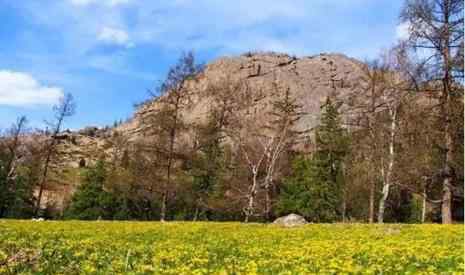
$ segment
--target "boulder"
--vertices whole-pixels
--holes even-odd
[[[304,225],[308,223],[305,219],[305,218],[299,215],[295,214],[289,214],[289,215],[278,218],[272,223],[275,224],[287,227],[292,227]]]

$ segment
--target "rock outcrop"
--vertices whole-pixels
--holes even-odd
[[[316,126],[319,120],[321,106],[328,96],[332,96],[344,100],[358,92],[360,82],[363,77],[362,65],[359,61],[340,54],[324,54],[308,57],[298,58],[283,54],[267,53],[248,54],[237,57],[227,57],[221,58],[207,65],[202,73],[193,81],[188,82],[186,87],[193,96],[190,108],[183,113],[183,118],[190,122],[196,122],[205,119],[213,100],[208,92],[211,85],[223,80],[224,76],[242,82],[246,82],[250,92],[249,97],[255,111],[266,113],[271,106],[270,102],[279,96],[273,88],[274,83],[280,88],[279,92],[289,89],[290,96],[297,99],[297,104],[301,105],[305,116],[300,120],[296,130],[307,130]],[[118,130],[124,132],[132,137],[137,136],[143,127],[144,118],[157,108],[157,101],[146,104],[136,111],[133,120],[118,127]]]
[[[278,97],[278,93],[288,89],[291,96],[297,100],[297,104],[301,105],[304,115],[294,130],[309,130],[316,126],[320,118],[321,106],[328,96],[332,96],[344,100],[358,92],[360,82],[363,77],[362,63],[358,61],[340,54],[322,54],[314,56],[298,58],[283,54],[269,53],[257,53],[255,54],[246,54],[236,57],[224,57],[210,63],[205,68],[195,79],[190,81],[185,85],[192,96],[192,102],[188,110],[184,110],[182,116],[189,122],[199,122],[206,118],[213,100],[209,92],[209,87],[219,81],[225,76],[240,82],[247,82],[250,93],[248,97],[254,111],[266,114],[271,107],[270,102]],[[144,127],[144,118],[157,109],[159,102],[153,101],[145,104],[136,111],[132,119],[112,129],[104,130],[93,127],[88,127],[76,132],[64,132],[58,137],[60,142],[59,149],[62,157],[57,164],[59,170],[65,170],[93,163],[99,158],[111,155],[113,149],[111,138],[116,132],[130,141],[136,140],[142,136],[142,131]],[[70,187],[56,192],[70,192],[74,190],[75,184],[70,184]],[[50,194],[50,197],[65,197],[62,195]],[[275,90],[273,85],[277,85],[281,89]],[[259,119],[266,120],[266,115]]]

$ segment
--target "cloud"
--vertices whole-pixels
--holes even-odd
[[[127,32],[121,29],[114,28],[108,27],[103,27],[98,36],[98,40],[109,44],[113,44],[123,46],[128,48],[133,46],[133,43],[130,41],[129,36]]]
[[[58,87],[48,87],[41,84],[30,75],[26,73],[3,70],[0,70],[0,105],[17,106],[26,107],[24,106],[45,105],[52,105],[58,102],[58,101],[63,95],[62,89]]]
[[[401,40],[405,40],[409,38],[410,32],[410,25],[408,22],[404,22],[398,25],[397,24],[396,31],[396,38]]]
[[[70,1],[73,5],[80,6],[86,6],[94,4],[102,4],[110,7],[114,7],[116,6],[130,3],[131,0],[70,0]]]
[[[206,53],[210,55],[231,55],[251,50],[269,50],[280,51],[298,55],[310,55],[322,52],[340,52],[360,58],[376,55],[381,47],[389,47],[396,39],[397,12],[390,1],[379,4],[378,1],[362,0],[239,0],[235,1],[217,0],[178,0],[164,1],[142,0],[68,0],[64,1],[47,1],[47,13],[41,12],[42,2],[30,1],[16,1],[24,13],[23,17],[44,28],[47,34],[57,34],[54,46],[66,62],[89,67],[89,57],[97,52],[103,57],[110,57],[115,50],[134,53],[147,48],[170,55],[186,49],[192,49],[199,53]],[[399,35],[403,37],[407,28],[399,26]],[[384,9],[383,17],[372,15]],[[37,43],[44,40],[39,37],[31,41]]]

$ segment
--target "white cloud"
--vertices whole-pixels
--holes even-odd
[[[404,22],[398,25],[397,24],[396,31],[396,38],[401,40],[405,40],[409,38],[410,32],[410,25],[408,22]]]
[[[118,45],[127,49],[134,45],[154,47],[161,50],[193,49],[197,51],[212,50],[216,53],[227,54],[235,54],[249,50],[267,50],[284,51],[294,54],[303,55],[321,52],[341,52],[363,58],[378,52],[378,48],[390,46],[396,37],[394,21],[373,26],[352,17],[344,18],[349,11],[363,12],[380,9],[376,1],[362,0],[239,0],[235,1],[217,0],[174,0],[168,1],[136,0],[66,0],[64,1],[51,1],[47,8],[47,13],[41,12],[41,4],[33,0],[24,5],[33,19],[42,25],[46,25],[62,33],[64,53],[86,63],[88,58],[82,58],[98,49],[99,54],[104,56],[108,53],[98,48],[101,44]],[[402,37],[408,28],[398,26],[398,31]],[[362,51],[360,45],[368,45]],[[139,49],[132,49],[134,54]],[[388,33],[393,35],[382,35]]]
[[[121,29],[114,28],[108,27],[103,27],[98,36],[98,40],[111,44],[122,45],[120,46],[130,47],[134,44],[130,41],[129,36],[127,32]]]
[[[116,6],[130,3],[131,0],[70,0],[73,5],[80,6],[87,6],[93,4],[101,4],[112,7]]]
[[[90,4],[96,1],[94,0],[70,0],[71,3],[75,5],[81,6],[85,6]]]
[[[107,2],[109,6],[114,6],[126,4],[129,4],[131,0],[108,0]]]
[[[41,84],[30,75],[26,73],[3,70],[0,70],[0,105],[17,106],[46,105],[52,105],[58,102],[58,101],[63,95],[62,89],[58,87],[48,87]]]

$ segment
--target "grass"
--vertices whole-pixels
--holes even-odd
[[[382,274],[463,274],[464,225],[399,225],[333,224],[312,224],[297,228],[284,228],[264,224],[168,222],[163,224],[156,222],[56,221],[36,222],[30,221],[0,220],[0,274],[7,274]]]

